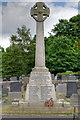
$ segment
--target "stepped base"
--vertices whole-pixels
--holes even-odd
[[[46,107],[44,102],[39,101],[38,103],[38,101],[32,102],[24,102],[20,101],[18,106],[14,105],[13,106],[14,109],[19,110],[17,109],[21,110],[25,110],[28,111],[26,110],[30,111],[28,110],[33,111],[55,111],[53,112],[60,111],[60,112],[63,111],[61,112],[67,111],[67,113],[70,109],[71,111],[71,108],[70,103],[69,105],[67,101],[66,103],[62,101],[60,102],[58,101],[54,102],[53,107]]]
[[[37,102],[42,101],[43,101],[43,102],[49,99],[50,98],[52,98],[55,102],[56,98],[55,89],[53,83],[52,85],[51,75],[47,68],[45,67],[40,67],[38,68],[34,68],[31,73],[30,76],[29,84],[27,86],[26,97],[26,101],[29,101],[27,102],[32,101],[34,103],[35,101],[39,101]]]

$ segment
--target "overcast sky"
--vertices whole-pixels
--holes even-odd
[[[30,16],[30,9],[35,3],[31,2],[34,1],[40,1],[45,2],[46,5],[50,8],[50,14],[49,18],[46,19],[44,23],[44,32],[45,36],[49,36],[48,32],[51,32],[51,30],[56,23],[58,23],[58,20],[61,19],[68,19],[68,20],[73,16],[77,15],[78,13],[78,1],[80,0],[67,0],[67,3],[66,0],[64,0],[64,3],[63,0],[22,0],[24,2],[21,2],[21,0],[7,0],[3,0],[2,5],[0,2],[0,23],[3,23],[1,24],[0,25],[0,45],[5,48],[9,46],[10,44],[9,39],[11,35],[16,33],[16,30],[17,28],[22,26],[23,24],[26,25],[27,28],[30,28],[31,32],[31,34],[33,37],[35,33],[36,35],[36,23],[34,19]],[[2,33],[3,37],[1,40],[1,25],[2,27]],[[48,1],[46,2],[44,1]],[[14,2],[11,2],[12,1]],[[63,2],[60,2],[61,1]]]

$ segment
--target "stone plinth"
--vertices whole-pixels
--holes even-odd
[[[54,98],[53,99],[55,102],[56,98],[54,86],[52,83],[51,75],[47,68],[46,69],[42,68],[40,71],[40,68],[38,69],[39,68],[35,69],[37,68],[33,69],[33,70],[30,75],[30,78],[28,86],[27,84],[26,99],[28,101],[43,101],[44,102],[50,98]]]

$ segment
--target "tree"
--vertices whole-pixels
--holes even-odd
[[[35,45],[34,43],[33,45],[34,41],[32,38],[31,40],[30,29],[27,29],[26,26],[23,25],[22,27],[17,29],[16,35],[12,35],[10,40],[11,44],[11,46],[7,48],[5,53],[3,55],[3,75],[4,77],[19,76],[23,74],[25,75],[29,74],[29,73],[31,70],[34,64],[34,53]]]
[[[59,72],[72,71],[77,71],[78,66],[77,62],[78,64],[78,60],[77,57],[78,59],[78,54],[73,48],[71,45],[72,44],[70,39],[64,36],[59,36],[52,38],[53,37],[49,37],[49,39],[46,39],[46,44],[49,43],[49,40],[51,44],[45,45],[47,46],[46,51],[46,66],[49,67],[51,73],[55,73],[55,74]]]
[[[73,46],[74,49],[80,53],[80,39],[77,37],[76,36],[75,42]]]
[[[4,48],[0,46],[0,78],[2,78],[2,55],[4,51]]]
[[[62,35],[68,37],[72,42],[72,46],[74,44],[76,37],[80,37],[80,15],[75,15],[77,16],[73,16],[73,17],[69,19],[69,22],[68,20],[60,19],[58,25],[57,23],[54,27],[54,29],[52,29],[52,32],[55,33],[55,36],[61,36]]]
[[[80,73],[80,39],[77,37],[73,46],[73,47],[76,51],[78,54],[78,65],[79,75]]]

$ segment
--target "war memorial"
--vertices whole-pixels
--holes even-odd
[[[48,20],[48,18],[50,14],[50,10],[46,5],[45,3],[41,2],[36,2],[32,8],[31,6],[30,13],[31,17],[35,20],[36,24],[36,40],[35,59],[35,65],[31,72],[29,77],[25,77],[23,74],[20,82],[19,80],[18,82],[17,77],[13,77],[12,76],[11,81],[4,82],[2,85],[3,86],[2,91],[2,97],[8,97],[8,103],[5,105],[9,105],[11,107],[10,110],[15,111],[26,111],[27,113],[33,111],[35,112],[35,115],[37,111],[44,112],[48,112],[61,113],[59,112],[66,113],[71,112],[72,108],[72,106],[74,107],[73,111],[75,112],[75,109],[74,104],[79,104],[80,100],[80,83],[76,82],[76,76],[71,76],[71,75],[66,77],[65,75],[62,76],[62,80],[61,81],[57,81],[55,82],[57,86],[56,88],[53,82],[51,74],[45,64],[45,50],[44,31],[44,23],[47,18]],[[75,90],[74,88],[75,86]]]
[[[38,2],[38,3],[35,4],[31,9],[31,15],[36,21],[36,49],[35,62],[35,66],[32,71],[30,75],[29,85],[28,83],[27,87],[26,96],[26,101],[33,102],[34,105],[34,102],[43,102],[43,103],[50,98],[52,98],[55,102],[56,98],[55,89],[53,84],[52,83],[51,75],[48,69],[47,67],[46,69],[45,62],[45,50],[44,35],[44,22],[47,17],[49,17],[50,11],[48,7],[43,3]]]

